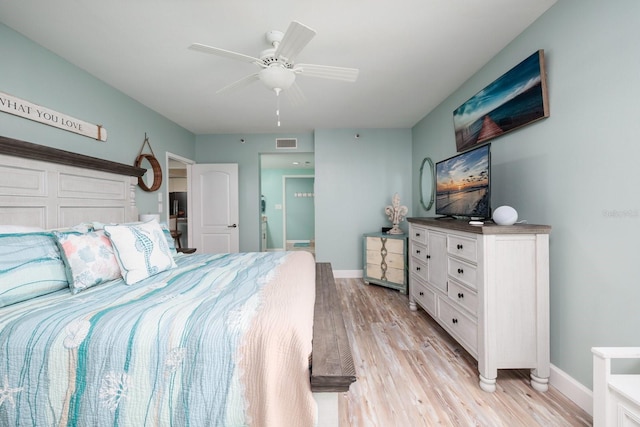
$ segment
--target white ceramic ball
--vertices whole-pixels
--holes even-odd
[[[513,208],[509,206],[500,206],[494,210],[492,218],[495,223],[499,225],[512,225],[517,221],[518,217],[517,211]]]

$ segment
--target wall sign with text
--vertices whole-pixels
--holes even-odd
[[[55,111],[21,99],[5,93],[0,92],[0,111],[1,111],[52,126],[92,138],[101,141],[106,141],[107,137],[107,131],[102,126],[89,123]]]

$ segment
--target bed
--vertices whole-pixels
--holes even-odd
[[[135,205],[135,186],[140,169],[0,137],[0,159],[0,225],[0,264],[0,425],[67,425],[292,426],[337,425],[337,392],[346,391],[355,378],[348,341],[336,302],[330,265],[317,264],[308,252],[282,252],[184,255],[176,253],[168,229],[157,222],[138,223]],[[315,287],[318,276],[332,286]],[[325,405],[332,415],[327,419]]]

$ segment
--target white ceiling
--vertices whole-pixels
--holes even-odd
[[[348,128],[410,128],[448,96],[552,5],[556,0],[285,0],[216,1],[212,0],[0,0],[0,21],[150,108],[196,134],[237,133],[303,132],[315,129]],[[281,95],[281,128],[276,127],[276,96],[258,82],[231,93],[216,95],[217,90],[257,70],[255,65],[188,50],[188,46],[196,42],[255,56],[268,47],[263,34],[272,29],[285,31],[293,19],[315,29],[318,33],[297,57],[297,62],[359,68],[359,79],[352,83],[298,76],[296,81],[307,99],[304,105],[294,107]]]

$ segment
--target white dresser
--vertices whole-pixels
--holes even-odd
[[[480,388],[491,393],[496,390],[497,369],[531,369],[531,386],[538,391],[547,391],[550,371],[549,332],[549,297],[548,242],[550,227],[542,225],[524,225],[502,226],[493,225],[473,226],[466,221],[451,219],[409,218],[409,279],[410,309],[415,311],[419,305],[430,315],[478,361]]]

